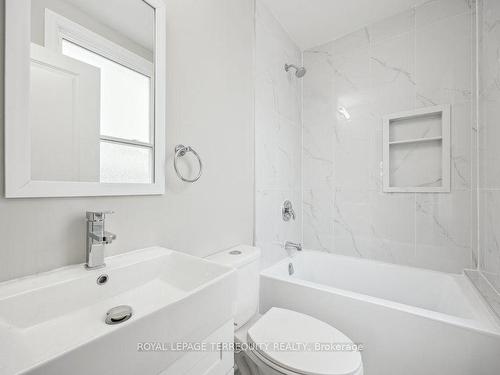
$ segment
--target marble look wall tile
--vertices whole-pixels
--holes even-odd
[[[380,120],[375,124],[376,130],[374,134],[370,139],[369,152],[369,175],[368,190],[372,191],[381,192],[383,188],[383,152],[382,148],[383,140],[383,134],[382,125],[380,125]]]
[[[457,16],[447,18],[416,31],[416,77],[418,106],[426,106],[447,103],[457,103],[470,101],[472,96],[472,53],[471,48],[472,42],[471,13],[464,13]]]
[[[369,238],[371,234],[371,210],[368,192],[350,190],[344,191],[337,189],[335,196],[333,217],[334,223],[333,231],[335,238],[335,252],[345,255],[349,255],[361,257],[365,256],[364,248],[361,244],[367,244],[365,240]]]
[[[415,253],[415,245],[412,243],[395,241],[390,239],[374,236],[368,245],[369,247],[369,258],[380,261],[410,266],[423,267],[426,267],[415,263],[416,254]]]
[[[304,190],[303,195],[303,235],[304,247],[317,250],[332,252],[334,251],[333,222],[334,193],[332,189],[324,190],[317,189],[315,190]]]
[[[324,190],[328,189],[333,190],[334,186],[334,125],[327,123],[312,127],[306,126],[303,127],[303,149],[302,154],[303,162],[303,180],[302,185],[304,189],[317,189]]]
[[[369,246],[368,251],[369,257],[375,259],[383,261],[407,265],[412,263],[415,258],[415,251],[414,194],[385,194],[378,192],[370,192],[370,197],[372,208],[371,224],[372,234],[372,240]]]
[[[500,153],[498,145],[498,140],[500,136],[500,62],[499,58],[500,44],[500,2],[493,0],[482,0],[479,4],[479,26],[480,32],[479,59],[479,99],[480,103],[479,112],[479,169],[479,252],[478,256],[480,273],[499,294],[500,291],[500,231],[499,227],[500,197]],[[488,299],[488,293],[481,292]]]
[[[465,13],[470,13],[474,7],[474,0],[429,0],[416,8],[416,27],[419,28],[429,25],[450,17]]]
[[[271,97],[267,96],[262,99],[273,99],[266,104],[272,105],[274,110],[291,121],[297,121],[300,117],[301,103],[300,88],[300,84],[292,72],[285,72],[284,68],[284,64],[288,62],[300,65],[301,63],[300,54],[290,58],[289,53],[280,53],[276,51],[277,45],[277,41],[270,38],[263,44],[268,44],[274,41],[275,43],[271,45],[270,50],[272,49],[274,54],[269,56],[263,61],[257,60],[256,64],[259,70],[256,76],[257,86],[256,84],[257,98],[259,98],[258,92],[261,84],[264,90],[266,85],[271,85],[274,90],[274,95]],[[260,56],[266,52],[261,52],[256,55]],[[269,96],[273,91],[267,93]],[[270,68],[265,70],[266,66]]]
[[[261,190],[274,189],[294,189],[300,187],[301,177],[301,131],[299,126],[274,113],[262,112],[256,107],[256,138],[259,142],[256,142],[256,187]]]
[[[284,242],[288,241],[302,242],[302,199],[301,188],[302,142],[301,83],[292,72],[285,72],[284,67],[285,63],[301,64],[301,52],[263,4],[257,0],[256,15],[256,75],[255,98],[255,182],[256,186],[255,227],[255,244],[262,249],[262,267],[267,266],[285,257]],[[281,210],[283,202],[288,199],[293,202],[296,215],[296,221],[283,222]]]
[[[500,168],[498,168],[500,161],[500,150],[497,144],[498,137],[500,137],[500,127],[499,123],[500,115],[500,62],[499,58],[500,44],[500,5],[497,1],[485,0],[482,3],[483,7],[482,18],[483,22],[481,26],[482,34],[482,42],[480,52],[480,105],[481,117],[479,138],[480,142],[479,158],[480,166],[479,172],[480,176],[479,185],[481,188],[492,189],[500,188]]]
[[[335,247],[334,242],[335,240],[333,234],[329,233],[320,233],[316,231],[312,226],[304,224],[303,233],[303,240],[304,248],[309,249],[320,251],[335,253],[339,253]]]
[[[472,264],[471,249],[471,195],[469,191],[459,191],[449,194],[416,194],[416,249],[417,263],[438,270],[459,273],[465,268],[470,268]]]
[[[367,190],[369,185],[370,145],[370,141],[363,139],[353,139],[351,140],[345,140],[341,142],[337,142],[335,146],[335,153],[334,157],[335,163],[335,179],[334,183],[335,187],[344,190],[352,189],[353,190]]]
[[[454,4],[444,1],[430,1],[425,6],[369,26],[347,36],[305,52],[304,59],[312,74],[304,79],[303,185],[311,192],[304,192],[304,242],[323,250],[353,256],[358,256],[396,263],[456,272],[473,263],[471,219],[473,207],[471,153],[473,148],[472,89],[471,9],[468,4]],[[399,194],[382,194],[381,162],[382,158],[382,116],[390,113],[447,102],[453,103],[452,144],[452,193],[429,201],[431,195]],[[341,105],[350,113],[350,119],[341,116],[337,110]],[[453,221],[453,216],[457,213],[463,215],[465,221]],[[445,236],[447,232],[458,238],[458,245]],[[416,14],[420,17],[420,26],[416,28],[415,22]],[[333,195],[334,199],[333,212],[328,205]],[[334,225],[321,221],[331,217]]]
[[[304,127],[313,127],[317,125],[329,125],[334,126],[335,114],[336,112],[333,100],[334,76],[335,71],[329,59],[329,53],[321,50],[315,51],[305,51],[303,57],[303,63],[308,69],[307,74],[302,78],[303,86],[303,123]]]
[[[389,171],[390,185],[401,186],[434,187],[442,185],[442,179],[441,164],[435,161],[441,160],[442,154],[442,150],[438,142],[417,142],[419,143],[395,145],[391,148],[390,153],[391,165]]]
[[[345,192],[337,191],[335,195],[334,219],[335,251],[344,255],[359,256],[378,260],[403,264],[410,264],[414,259],[415,250],[414,239],[414,221],[408,219],[414,218],[414,200],[412,196],[401,194],[385,195],[378,192]]]
[[[453,191],[462,190],[470,191],[474,185],[472,183],[472,164],[471,160],[474,154],[472,147],[476,144],[475,139],[475,131],[473,130],[472,107],[472,102],[454,104],[452,107],[451,150],[451,187]]]
[[[413,8],[409,10],[388,18],[386,18],[369,26],[368,27],[369,40],[371,44],[375,44],[405,33],[409,33],[413,31],[415,27],[415,9]]]
[[[303,190],[303,208],[304,222],[314,230],[314,232],[321,233],[331,233],[333,228],[334,216],[334,202],[335,192],[332,190],[323,190],[318,189],[314,190]]]
[[[319,49],[324,50],[328,52],[332,55],[339,56],[337,55],[348,53],[354,50],[369,46],[370,40],[370,36],[369,31],[367,27],[357,30],[337,39],[325,44],[318,47],[312,48],[310,50],[315,50]]]
[[[410,109],[414,107],[415,97],[414,38],[413,33],[407,32],[377,43],[373,43],[370,49],[371,83],[371,98],[370,107],[372,116],[370,138],[369,189],[381,191],[382,187],[381,165],[382,159],[382,116],[387,114]],[[408,18],[408,13],[403,16]]]
[[[500,101],[482,101],[480,129],[479,135],[480,141],[479,159],[480,167],[479,173],[480,177],[479,184],[480,188],[489,189],[495,189],[500,188],[500,169],[498,166],[500,163],[500,149],[497,143],[500,136]]]
[[[479,190],[480,206],[480,215],[479,219],[480,237],[480,245],[481,253],[479,258],[480,260],[480,269],[486,273],[495,274],[500,274],[500,227],[498,223],[500,222],[500,190]]]
[[[392,193],[370,192],[370,198],[372,206],[372,227],[376,237],[389,239],[401,243],[407,243],[414,244],[415,240],[415,211],[414,209],[415,197],[413,193]]]
[[[368,139],[370,136],[369,132],[374,120],[369,108],[370,90],[370,71],[369,48],[363,48],[339,55],[322,55],[327,64],[321,72],[327,83],[324,84],[322,103],[330,109],[328,120],[334,126],[334,142],[341,143],[345,138],[352,139]],[[309,112],[308,105],[314,98],[309,97],[311,81],[306,78],[304,82],[304,125],[308,126],[317,123],[318,116]],[[349,112],[349,120],[338,111],[343,107]],[[305,52],[307,62],[309,54]]]
[[[302,60],[301,53],[297,46],[292,42],[287,34],[281,26],[273,17],[267,9],[258,1],[256,9],[256,65],[257,81],[264,79],[271,83],[279,95],[275,95],[273,103],[277,112],[291,121],[295,122],[301,118],[301,100],[300,81],[296,79],[292,71],[287,73],[284,70],[285,63],[289,63],[300,65]]]
[[[372,45],[370,50],[371,82],[373,97],[374,112],[380,116],[413,108],[415,101],[415,88],[416,84],[415,71],[415,63],[414,32],[403,34],[394,38]]]
[[[366,47],[346,53],[340,55],[330,56],[328,61],[334,71],[333,90],[333,96],[332,101],[336,112],[339,107],[344,107],[350,112],[355,108],[367,105],[370,98],[370,62],[369,57],[370,49]]]
[[[486,101],[496,101],[500,100],[500,62],[498,57],[500,46],[500,3],[495,0],[483,0],[482,3],[481,21],[482,19],[481,30],[480,68],[480,75],[481,85],[480,90],[482,99]]]

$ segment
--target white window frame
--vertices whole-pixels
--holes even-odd
[[[10,198],[43,197],[110,196],[139,195],[157,195],[165,193],[165,172],[166,162],[165,158],[166,80],[166,8],[163,0],[142,0],[154,9],[154,106],[154,182],[149,184],[129,183],[113,183],[66,181],[40,181],[31,179],[31,152],[29,112],[30,67],[31,25],[31,0],[6,0],[5,9],[5,145],[5,197]]]
[[[151,151],[151,168],[150,172],[154,183],[154,74],[154,65],[146,59],[69,19],[47,8],[45,10],[45,28],[44,32],[45,38],[44,42],[46,47],[58,53],[62,53],[62,46],[63,40],[65,40],[123,66],[144,75],[150,79],[149,133],[150,137],[149,142],[142,142],[137,140],[118,137],[100,133],[100,140],[105,142],[150,149]]]

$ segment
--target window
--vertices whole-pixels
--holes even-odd
[[[46,14],[46,44],[50,44],[62,54],[98,68],[100,72],[100,182],[109,183],[154,183],[154,118],[153,64],[147,60],[93,32],[48,10]]]
[[[120,182],[151,183],[153,179],[153,150],[150,111],[151,96],[150,94],[151,78],[126,67],[67,40],[62,39],[62,53],[65,55],[99,68],[101,73],[100,81],[101,85],[100,135],[101,133],[100,176],[100,182]]]

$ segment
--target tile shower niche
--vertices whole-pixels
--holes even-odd
[[[442,105],[389,115],[384,117],[383,142],[383,168],[384,192],[450,192],[450,105]]]

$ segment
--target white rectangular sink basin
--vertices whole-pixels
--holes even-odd
[[[106,267],[96,270],[87,270],[81,265],[70,266],[38,275],[0,283],[0,374],[104,374],[155,374],[165,369],[183,354],[175,351],[142,352],[136,350],[139,343],[162,343],[195,342],[204,338],[232,318],[232,305],[235,294],[235,275],[232,269],[198,258],[164,248],[154,247],[106,258]],[[132,318],[119,324],[109,325],[105,323],[106,311],[120,305],[129,305],[133,311]],[[98,277],[104,274],[108,275],[108,281],[100,286],[97,282]]]

